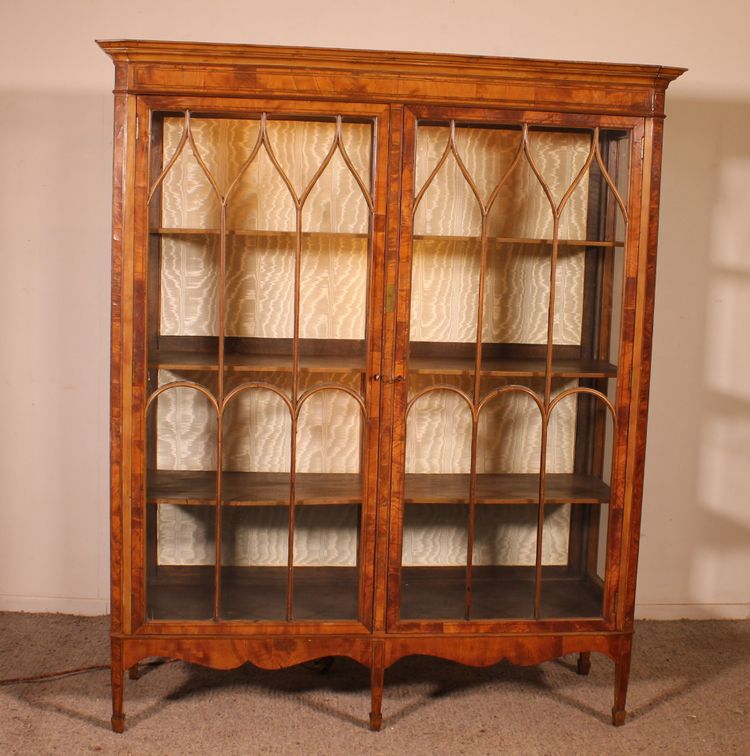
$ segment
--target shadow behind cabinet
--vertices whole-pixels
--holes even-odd
[[[372,669],[371,727],[380,728],[384,670],[404,655],[428,654],[480,666],[506,659],[526,665],[574,652],[585,675],[592,650],[615,660],[614,724],[622,724],[630,661],[648,387],[664,91],[681,69],[432,55],[125,41],[99,43],[116,63],[112,345],[112,728],[123,731],[123,674],[148,656],[165,656],[224,669],[251,662],[271,669],[342,654]]]

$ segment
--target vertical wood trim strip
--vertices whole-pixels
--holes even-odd
[[[379,571],[379,567],[386,564],[387,552],[381,557],[376,548],[387,545],[387,531],[381,539],[379,532],[379,502],[382,488],[388,489],[388,482],[379,471],[381,455],[389,460],[390,446],[383,442],[381,428],[381,382],[372,380],[371,376],[382,371],[382,362],[384,351],[384,288],[385,284],[388,207],[392,185],[389,172],[391,168],[389,151],[390,111],[384,106],[374,120],[371,165],[371,194],[373,205],[371,215],[368,263],[367,364],[362,380],[366,411],[366,427],[363,436],[364,447],[362,529],[363,536],[359,552],[365,557],[360,560],[360,619],[371,631],[381,619],[381,631],[384,627],[386,570]]]
[[[111,630],[112,634],[123,632],[123,507],[123,422],[126,411],[123,405],[123,331],[124,327],[122,315],[124,288],[123,272],[124,262],[123,228],[127,189],[128,109],[129,96],[118,94],[114,96],[114,114],[113,137],[114,144],[111,261],[111,351],[110,374],[110,506],[111,525],[110,542],[111,571]],[[120,69],[124,64],[116,64]]]
[[[133,419],[138,410],[133,403],[133,345],[135,325],[133,305],[134,270],[134,229],[133,224],[134,202],[133,198],[134,182],[127,186],[123,185],[121,218],[122,280],[121,320],[122,328],[121,378],[122,404],[121,426],[122,430],[122,552],[122,628],[125,633],[133,632],[132,611],[132,473]],[[123,132],[123,147],[125,154],[125,174],[133,176],[135,168],[135,129],[137,98],[129,95],[124,103],[127,113],[122,124]]]
[[[645,132],[645,122],[641,121],[632,131],[630,155],[630,195],[623,276],[622,309],[617,391],[617,428],[614,464],[615,475],[610,485],[611,493],[608,543],[609,548],[606,583],[606,600],[611,603],[606,617],[613,618],[616,629],[623,629],[622,609],[625,591],[624,583],[628,561],[627,555],[632,504],[630,469],[633,463],[633,450],[632,403],[638,391],[635,372],[638,352],[638,280],[642,270],[641,261],[647,236],[643,229],[648,223],[648,213],[644,206],[644,198],[648,193],[649,176],[646,172],[646,164],[641,157],[640,145]]]
[[[132,393],[131,460],[132,467],[130,505],[131,584],[128,594],[131,600],[131,626],[136,628],[143,624],[145,616],[146,570],[146,545],[145,541],[146,511],[146,400],[148,337],[147,281],[149,260],[147,187],[148,163],[148,109],[139,97],[136,104],[134,151],[135,177],[132,202],[133,235],[132,260],[132,311],[133,315],[131,389]]]
[[[663,119],[647,119],[645,126],[642,211],[641,226],[642,232],[639,261],[635,345],[635,365],[640,366],[634,377],[635,388],[632,395],[628,466],[629,509],[630,521],[624,528],[626,541],[624,570],[625,584],[620,592],[622,629],[632,630],[635,600],[645,459],[653,329],[654,301],[656,273],[656,254],[658,235],[658,211],[660,195],[662,146],[663,140]]]
[[[405,466],[405,415],[407,399],[408,377],[405,365],[408,353],[408,338],[411,250],[409,237],[413,196],[415,118],[410,111],[401,106],[392,106],[390,118],[389,187],[387,226],[387,249],[385,286],[394,286],[397,293],[394,311],[384,314],[384,330],[383,375],[393,375],[398,369],[407,380],[397,383],[389,383],[381,387],[381,430],[382,436],[381,474],[388,484],[381,487],[378,515],[378,539],[379,569],[376,573],[376,582],[387,603],[376,612],[375,631],[393,628],[399,621],[401,580],[401,550],[403,534],[403,491]]]

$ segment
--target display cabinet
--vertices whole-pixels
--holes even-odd
[[[372,669],[371,727],[380,728],[384,670],[404,655],[427,654],[478,666],[508,660],[527,665],[575,652],[583,675],[594,651],[608,656],[615,665],[614,724],[623,724],[630,661],[647,406],[664,91],[682,69],[454,56],[247,46],[121,41],[100,43],[116,65],[112,315],[112,727],[123,731],[123,673],[153,655],[223,668],[252,663],[270,669],[343,654]]]

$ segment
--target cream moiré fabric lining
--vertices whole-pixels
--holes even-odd
[[[227,251],[227,336],[291,338],[293,328],[293,238],[279,233],[295,230],[295,209],[288,190],[263,147],[232,190],[227,212]],[[365,329],[369,212],[359,187],[338,152],[310,192],[303,213],[304,242],[301,279],[301,337],[362,340]],[[475,341],[479,239],[417,239],[414,246],[411,340]],[[491,247],[487,273],[483,337],[488,342],[545,343],[549,276],[549,247],[509,244]],[[218,235],[210,234],[162,238],[161,333],[167,335],[216,335],[218,331]],[[288,471],[291,422],[282,401],[266,390],[241,393],[225,420],[225,470]],[[299,472],[358,472],[361,424],[358,405],[343,392],[325,392],[314,396],[300,418],[297,456]],[[407,423],[407,471],[424,473],[469,471],[470,429],[467,409],[454,394],[436,393],[418,400]],[[163,469],[215,470],[216,424],[208,402],[196,392],[180,388],[163,394],[158,401],[157,466]],[[539,413],[528,398],[513,393],[496,399],[485,409],[479,427],[478,472],[539,472]],[[286,565],[287,512],[279,508],[239,508],[226,512],[222,561],[234,565]],[[408,507],[405,525],[403,560],[406,565],[465,564],[466,507]],[[425,193],[414,219],[417,237],[480,236],[480,220],[476,201],[451,156]],[[358,506],[302,508],[296,524],[295,564],[356,564]],[[162,220],[164,228],[219,229],[220,205],[208,180],[187,144],[163,183]],[[534,564],[536,513],[533,507],[479,507],[475,564]],[[552,221],[548,203],[528,164],[521,161],[501,191],[489,217],[489,234],[496,237],[552,237]],[[199,152],[223,194],[232,184],[258,137],[258,121],[192,119],[192,132]],[[299,195],[327,155],[334,135],[334,124],[270,120],[267,139]],[[213,513],[203,508],[159,506],[159,563],[164,564],[211,564],[213,560]],[[456,146],[485,200],[512,161],[518,144],[519,132],[457,128]],[[588,155],[589,141],[584,135],[531,133],[529,148],[558,202]],[[581,327],[583,250],[561,250],[557,270],[555,343],[579,344]],[[548,471],[572,471],[575,413],[573,402],[562,402],[550,429]],[[542,554],[545,564],[566,563],[569,507],[561,506],[548,510]],[[344,144],[365,186],[370,184],[372,129],[368,124],[343,124]],[[418,190],[442,155],[448,131],[444,126],[419,129],[416,173]],[[561,238],[585,239],[587,183],[585,179],[571,197],[560,224]],[[183,119],[167,118],[164,127],[164,162],[172,156],[182,134]],[[194,380],[216,391],[216,374],[160,371],[159,382]],[[240,380],[266,380],[291,391],[289,373],[229,375],[227,391]],[[301,391],[317,382],[337,381],[360,391],[359,377],[345,374],[303,375]],[[468,390],[468,380],[443,376],[411,376],[410,393],[434,383],[452,383]],[[526,381],[526,385],[541,393],[541,381]],[[555,381],[555,393],[575,384]],[[504,383],[484,381],[483,392]]]

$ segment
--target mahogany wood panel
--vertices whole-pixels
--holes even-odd
[[[171,92],[233,96],[273,92],[279,97],[352,99],[387,102],[439,102],[490,105],[500,103],[541,110],[576,111],[662,115],[663,99],[655,96],[685,69],[658,66],[607,64],[399,52],[386,53],[375,51],[121,40],[98,42],[116,63],[128,63],[117,71],[116,88],[142,94]]]

